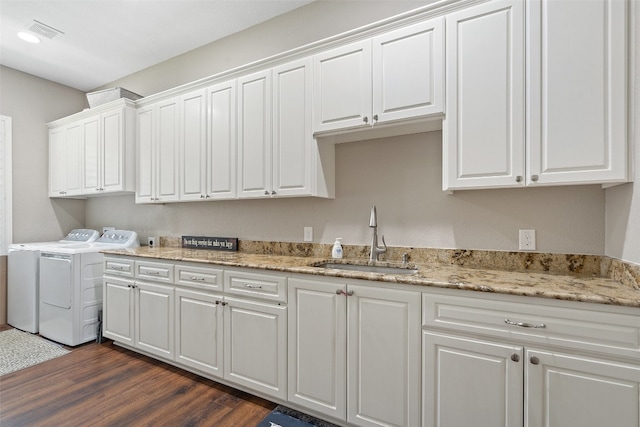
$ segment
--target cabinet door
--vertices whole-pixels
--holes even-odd
[[[420,357],[421,353],[420,322],[421,298],[420,293],[353,285],[349,285],[347,302],[348,306],[348,344],[347,421],[355,425],[364,426],[414,426],[420,424]]]
[[[168,359],[173,359],[174,355],[174,288],[170,286],[137,281],[135,325],[136,325],[135,346],[144,351]]]
[[[239,100],[238,107],[238,198],[264,197],[271,194],[271,187],[272,101],[271,71],[269,70],[238,79]]]
[[[528,184],[545,184],[623,182],[627,179],[627,99],[628,95],[627,76],[627,0],[594,0],[586,2],[536,0],[528,2],[529,30],[528,38],[529,58],[529,138],[530,148]]]
[[[288,301],[289,315],[288,350],[288,400],[302,406],[323,414],[342,420],[346,420],[346,297],[336,292],[347,289],[345,285],[311,280],[289,279]]]
[[[136,127],[136,163],[137,167],[136,192],[136,203],[149,203],[155,201],[155,181],[154,177],[155,169],[155,152],[153,148],[155,132],[154,127],[154,111],[153,106],[139,108],[136,112],[137,116]]]
[[[446,84],[446,118],[443,124],[443,190],[471,188],[515,187],[524,185],[525,148],[524,43],[524,2],[517,0],[496,0],[446,15],[446,57],[448,74]]]
[[[133,346],[134,342],[134,281],[130,280],[115,278],[108,276],[104,276],[103,287],[103,335],[107,338],[113,339],[114,341]]]
[[[96,193],[100,186],[100,175],[101,171],[100,164],[101,159],[100,152],[100,139],[101,131],[100,127],[101,123],[100,116],[96,116],[82,121],[82,144],[83,148],[82,152],[83,158],[82,192],[85,194]]]
[[[64,155],[65,184],[65,196],[78,195],[82,193],[82,133],[81,123],[77,123],[67,127],[65,134]]]
[[[317,54],[313,58],[314,63],[313,132],[320,132],[366,126],[372,122],[371,113],[372,105],[371,40],[366,40]]]
[[[225,297],[226,305],[224,319],[225,338],[224,345],[225,362],[224,378],[262,393],[282,399],[286,399],[287,341],[287,310],[285,306],[256,302],[233,298]]]
[[[223,375],[222,365],[223,361],[223,315],[222,296],[209,293],[183,289],[175,289],[176,303],[175,311],[176,317],[176,334],[175,338],[176,348],[175,361],[208,374],[220,377]]]
[[[640,426],[640,366],[586,357],[530,349],[526,351],[525,376],[526,389],[525,394],[525,426],[595,427],[606,426]]]
[[[315,141],[312,134],[311,122],[312,116],[311,107],[312,85],[311,58],[304,59],[280,66],[273,69],[273,145],[272,154],[273,176],[273,191],[280,196],[290,196],[311,195],[312,166],[316,152],[314,148]]]
[[[373,38],[373,119],[382,122],[425,116],[444,113],[444,18],[437,18],[397,30]]]
[[[156,172],[153,177],[156,181],[155,188],[156,192],[155,197],[159,202],[175,201],[179,200],[179,100],[176,98],[161,102],[157,106],[157,132],[154,142],[157,153],[155,159],[157,163],[156,168]]]
[[[180,200],[200,200],[206,198],[206,167],[207,155],[206,150],[207,146],[206,133],[206,90],[198,90],[180,97],[180,119],[179,123],[180,165]]]
[[[125,107],[114,110],[101,115],[101,165],[101,178],[100,191],[103,192],[125,191],[125,166],[124,162],[125,156]]]
[[[209,126],[207,160],[207,193],[211,199],[232,199],[236,197],[236,144],[237,140],[236,121],[237,116],[236,101],[236,80],[213,86],[207,90]]]
[[[49,133],[49,197],[58,197],[63,196],[66,189],[66,182],[65,157],[66,145],[65,141],[66,135],[66,131],[64,127],[51,129]]]
[[[514,427],[523,425],[523,348],[519,346],[504,345],[481,340],[423,331],[423,416],[422,426],[427,427],[490,426],[495,427]]]

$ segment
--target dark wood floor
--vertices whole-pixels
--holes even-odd
[[[276,405],[271,402],[252,396],[152,359],[115,346],[110,341],[102,344],[88,343],[71,349],[70,354],[21,370],[0,377],[0,427],[48,426],[178,426],[255,427]],[[11,328],[6,325],[0,325],[0,331]]]

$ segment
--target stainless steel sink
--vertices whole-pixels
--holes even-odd
[[[413,268],[403,267],[382,266],[376,265],[351,264],[339,263],[333,263],[329,262],[316,265],[316,267],[330,269],[334,269],[354,271],[373,273],[390,274],[398,274],[409,275],[417,273],[419,271]]]

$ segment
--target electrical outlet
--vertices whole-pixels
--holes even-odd
[[[313,227],[304,227],[304,242],[312,242],[313,240]]]
[[[536,235],[535,230],[531,229],[523,230],[525,229],[519,229],[519,250],[526,250],[531,251],[536,250]]]
[[[155,247],[159,245],[159,241],[158,237],[153,237],[151,236],[147,238],[148,246],[153,247]]]

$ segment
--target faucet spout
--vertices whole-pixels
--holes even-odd
[[[383,254],[387,252],[387,248],[386,243],[383,236],[381,236],[383,246],[381,247],[378,246],[377,228],[377,214],[375,205],[373,205],[371,211],[369,227],[373,229],[372,232],[371,249],[370,251],[369,264],[375,263],[378,259],[379,255]]]

